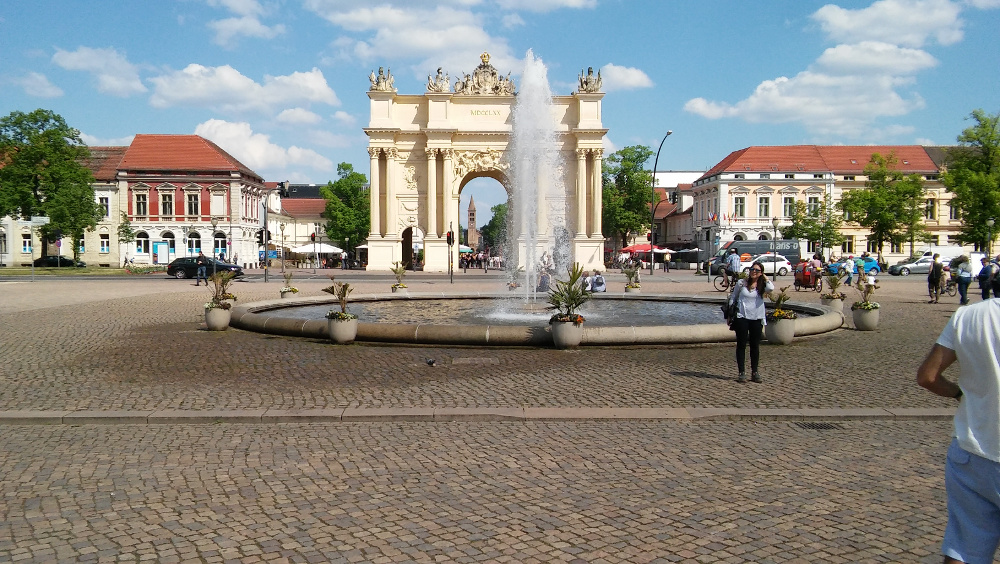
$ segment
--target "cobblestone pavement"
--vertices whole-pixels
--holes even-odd
[[[0,425],[0,562],[114,561],[225,562],[575,561],[580,562],[935,562],[944,523],[943,464],[951,423],[919,419],[910,421],[842,421],[833,429],[807,429],[794,422],[623,421],[158,425]],[[878,332],[840,331],[762,350],[765,385],[734,383],[733,345],[591,348],[576,351],[371,345],[334,347],[324,342],[232,331],[213,333],[201,330],[206,291],[188,282],[161,279],[0,282],[0,410],[206,410],[411,407],[492,407],[949,408],[954,403],[925,393],[914,384],[915,368],[958,303],[926,305],[922,279],[883,278],[877,299],[884,305]],[[469,273],[450,285],[445,277],[415,274],[406,279],[412,292],[502,288],[503,278]],[[643,279],[643,291],[721,296],[687,271]],[[241,302],[273,298],[283,281],[276,275],[269,284],[252,280],[234,285]],[[361,273],[334,273],[358,283],[359,292],[386,291],[392,278]],[[293,283],[306,295],[316,295],[329,281],[302,271]],[[818,302],[818,294],[792,291],[794,300]],[[611,274],[609,287],[625,283]]]

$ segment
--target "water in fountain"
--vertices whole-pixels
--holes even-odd
[[[525,58],[521,82],[513,112],[511,141],[507,151],[510,166],[512,229],[508,230],[507,255],[517,259],[510,262],[515,270],[520,263],[525,269],[525,297],[533,300],[542,263],[547,263],[557,272],[565,272],[569,262],[569,241],[566,235],[566,207],[565,182],[552,107],[552,95],[549,87],[546,66],[529,49]]]

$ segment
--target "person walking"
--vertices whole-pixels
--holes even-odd
[[[992,279],[991,284],[992,292],[994,298],[1000,298],[1000,254],[996,258],[991,261],[993,266],[993,270],[995,274]]]
[[[846,273],[846,285],[851,286],[856,268],[853,256],[853,254],[843,261],[843,267]]]
[[[940,254],[936,253],[933,256],[933,263],[928,273],[928,290],[930,298],[928,303],[938,303],[939,296],[941,291],[941,287],[943,280],[944,266],[940,258]]]
[[[972,281],[972,271],[968,256],[963,254],[957,261],[957,280],[958,290],[960,297],[960,305],[966,305],[969,303],[968,294],[968,289]]]
[[[1000,499],[996,485],[1000,482],[1000,368],[995,357],[997,345],[1000,341],[1000,300],[988,300],[956,310],[917,371],[917,381],[920,386],[937,395],[959,400],[954,419],[953,439],[948,449],[945,470],[948,518],[941,549],[945,563],[993,563],[1000,540]],[[948,381],[942,373],[957,360],[960,368],[957,382]]]
[[[205,280],[206,287],[208,285],[207,272],[208,261],[203,252],[199,251],[199,254],[196,260],[197,267],[196,276],[196,286],[199,286],[201,280]]]
[[[763,263],[755,262],[750,266],[746,280],[738,280],[728,300],[729,304],[736,303],[736,315],[732,326],[737,338],[736,357],[738,372],[737,383],[743,383],[747,381],[745,370],[746,347],[749,343],[751,367],[751,381],[758,383],[764,382],[759,372],[759,347],[762,337],[763,327],[766,323],[764,296],[774,290],[774,286],[764,274]]]
[[[997,268],[995,264],[990,262],[987,257],[982,257],[981,260],[982,265],[979,273],[977,277],[981,293],[982,300],[986,300],[990,298],[992,288],[992,284],[997,272]]]

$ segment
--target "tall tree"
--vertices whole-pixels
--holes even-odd
[[[986,223],[989,218],[1000,222],[1000,114],[987,114],[980,109],[972,112],[969,118],[975,121],[975,125],[965,129],[957,138],[959,145],[948,152],[947,172],[942,175],[941,181],[953,195],[951,205],[958,208],[962,221],[960,240],[964,243],[974,243],[981,249],[988,248],[988,239],[997,237],[996,226],[991,229]]]
[[[613,238],[616,248],[627,245],[629,232],[641,233],[648,229],[650,218],[650,209],[652,193],[652,172],[645,169],[645,165],[653,155],[653,151],[648,146],[628,146],[612,154],[605,160],[602,173],[603,195],[602,227],[604,236]]]
[[[327,200],[324,216],[327,220],[326,227],[327,236],[331,241],[338,242],[349,240],[349,245],[358,245],[369,236],[370,228],[370,202],[366,176],[353,170],[353,166],[348,163],[339,163],[338,168],[338,180],[320,188],[320,195]]]
[[[818,206],[810,207],[804,202],[800,201],[796,202],[790,225],[780,230],[783,238],[790,239],[802,239],[819,244],[822,249],[835,247],[841,244],[844,239],[840,231],[843,220],[842,215],[838,212],[829,195],[825,195],[823,203]]]
[[[913,179],[906,179],[903,174],[897,167],[897,159],[893,152],[886,156],[874,152],[864,170],[867,179],[864,188],[847,192],[842,196],[839,206],[848,216],[848,220],[870,229],[870,238],[875,241],[881,257],[885,242],[899,239],[907,230],[913,218],[906,215],[906,205],[914,196],[914,190],[919,190],[919,198],[923,195],[923,183],[914,184]]]
[[[70,127],[61,116],[48,110],[39,109],[29,113],[16,111],[0,119],[0,217],[7,215],[20,218],[46,214],[51,220],[42,233],[47,237],[60,232],[65,232],[74,238],[74,255],[78,254],[77,242],[86,230],[95,228],[103,213],[94,195],[92,172],[83,164],[89,156],[89,151],[80,138],[79,131]]]
[[[900,211],[900,228],[892,240],[898,243],[908,242],[910,247],[910,254],[913,254],[917,241],[925,242],[930,240],[931,236],[924,221],[926,210],[924,179],[918,174],[911,174],[900,181],[897,186],[902,198],[902,207]]]
[[[492,248],[501,248],[505,245],[507,238],[507,213],[508,207],[507,203],[502,203],[491,207],[491,211],[493,215],[491,219],[481,230],[482,237],[485,244]]]

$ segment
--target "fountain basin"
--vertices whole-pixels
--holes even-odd
[[[439,345],[502,346],[552,346],[552,337],[548,326],[491,325],[487,324],[467,325],[422,323],[402,323],[396,324],[363,322],[358,325],[357,341]],[[722,322],[696,325],[612,326],[584,326],[582,346],[713,343],[735,341],[735,334]],[[337,308],[335,300],[324,296],[248,303],[233,307],[231,326],[238,328],[263,333],[321,339],[328,339],[326,319],[308,319],[277,315],[273,311],[289,306],[320,305]],[[789,302],[784,307],[804,314],[796,323],[796,337],[828,332],[840,328],[843,323],[843,313],[823,305]],[[509,294],[464,294],[412,293],[407,296],[388,294],[371,294],[352,297],[351,303],[370,301],[445,299],[454,300],[509,299]],[[636,297],[623,294],[595,295],[594,300],[626,300],[695,303],[721,305],[726,298],[674,295],[643,295]],[[268,310],[270,315],[259,315]]]

